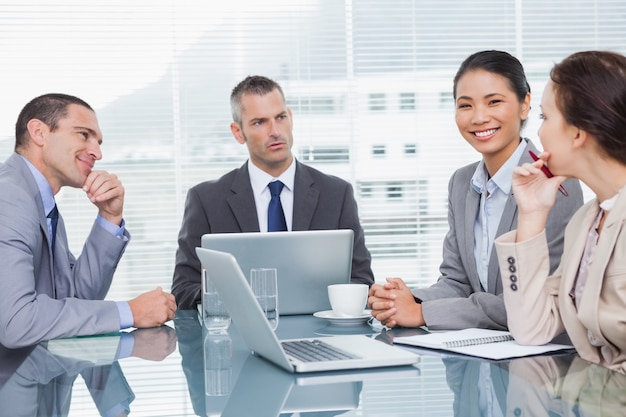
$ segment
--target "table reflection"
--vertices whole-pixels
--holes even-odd
[[[626,375],[588,362],[575,355],[565,356],[541,356],[518,359],[510,362],[510,383],[507,395],[510,415],[518,416],[522,415],[595,417],[602,416],[626,416]]]
[[[152,361],[160,361],[173,352],[176,347],[176,332],[171,328],[166,326],[152,329],[143,329],[106,336],[54,340],[23,349],[8,349],[0,346],[0,367],[2,374],[0,381],[0,415],[21,416],[64,416],[69,414],[72,398],[72,389],[76,378],[81,375],[101,416],[127,416],[131,410],[130,405],[135,398],[134,394],[126,379],[118,361],[126,357],[133,356]]]
[[[194,311],[188,314],[179,314],[171,327],[148,329],[108,336],[56,340],[19,350],[0,349],[0,416],[100,415],[109,417],[130,415],[213,416],[387,417],[408,416],[548,416],[589,417],[626,415],[626,376],[584,361],[574,353],[522,358],[509,361],[489,361],[442,351],[404,347],[422,354],[420,364],[414,366],[298,374],[289,373],[250,353],[234,325],[224,334],[206,334]],[[332,328],[325,320],[309,316],[283,317],[276,332],[280,339],[359,332],[392,344],[394,338],[426,331],[421,329]]]
[[[236,416],[249,415],[274,417],[279,416],[326,417],[342,415],[359,407],[364,384],[373,381],[383,383],[404,378],[419,378],[419,368],[413,366],[300,374],[292,374],[250,353],[233,325],[227,334],[213,334],[205,331],[196,317],[179,314],[175,320],[183,368],[195,414],[201,416]],[[315,334],[369,334],[374,333],[369,326],[331,328],[325,321],[305,316],[282,317],[277,332],[280,339],[292,338]]]

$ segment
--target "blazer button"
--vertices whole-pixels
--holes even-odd
[[[512,282],[516,282],[517,280],[517,279],[516,275],[510,275],[510,281]]]
[[[510,264],[514,264],[515,262],[515,258],[511,256],[507,258],[508,263]]]
[[[513,291],[517,291],[518,288],[516,284],[514,283],[513,282],[510,286],[511,290]]]
[[[509,271],[513,273],[516,272],[516,268],[515,266],[511,264],[509,267]]]
[[[522,415],[522,412],[520,408],[515,408],[514,411],[514,416],[518,417]]]

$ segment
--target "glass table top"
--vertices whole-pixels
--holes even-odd
[[[507,361],[490,361],[432,350],[414,349],[421,354],[420,362],[413,366],[293,375],[252,354],[242,341],[234,324],[223,334],[207,334],[194,311],[179,311],[175,320],[162,328],[136,330],[112,335],[55,340],[24,349],[0,349],[0,416],[246,416],[508,416],[539,415],[562,416],[617,416],[626,414],[626,376],[589,363],[572,353],[528,357]],[[375,329],[365,324],[350,326],[334,326],[325,319],[306,315],[281,317],[276,333],[280,339],[345,334],[362,334],[390,344],[396,335],[420,331],[409,329]]]

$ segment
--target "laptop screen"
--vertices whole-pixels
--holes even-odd
[[[350,229],[337,230],[294,231],[290,232],[205,234],[200,245],[204,248],[230,253],[234,256],[248,280],[251,268],[277,268],[279,315],[309,314],[330,309],[327,290],[329,284],[350,283],[353,243],[353,231]]]

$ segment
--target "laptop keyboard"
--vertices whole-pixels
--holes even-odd
[[[282,345],[287,354],[305,362],[331,361],[335,360],[358,359],[359,357],[332,346],[320,340],[303,340],[299,341],[291,341],[281,342]]]

